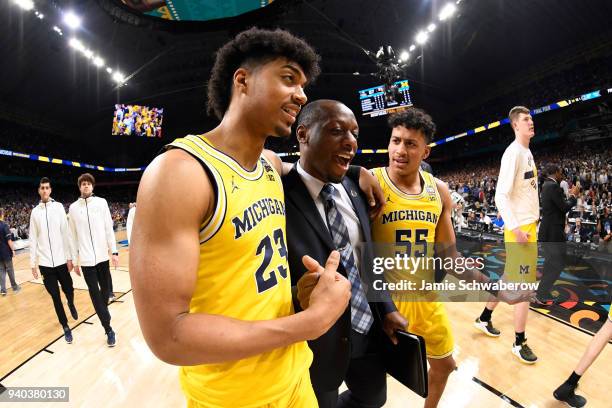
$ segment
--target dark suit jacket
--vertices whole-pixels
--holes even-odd
[[[566,242],[564,230],[566,213],[576,204],[576,198],[572,197],[568,200],[565,199],[565,194],[563,190],[557,182],[547,177],[543,183],[541,195],[542,215],[542,219],[538,235],[541,242]]]
[[[309,255],[323,266],[331,251],[335,249],[331,236],[306,187],[294,166],[290,173],[283,178],[286,211],[288,258],[292,283],[293,287],[306,271],[301,259],[305,255]],[[350,362],[350,354],[349,339],[351,334],[350,305],[329,331],[316,340],[308,342],[315,357],[310,370],[314,390],[329,391],[337,389],[343,381]],[[366,244],[363,249],[363,258],[360,265],[362,280],[368,284],[372,278],[372,268],[366,266],[372,264],[372,251],[367,244],[371,243],[371,234],[366,202],[357,184],[345,176],[342,182],[358,215]],[[387,313],[398,310],[387,295],[386,302],[369,303],[374,317],[380,323]],[[340,265],[337,271],[347,277],[345,269]],[[294,299],[296,312],[301,310],[298,301]],[[373,330],[379,330],[373,325]]]

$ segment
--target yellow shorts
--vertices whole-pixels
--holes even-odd
[[[269,403],[265,403],[256,408],[318,408],[318,403],[311,383],[309,370],[306,370],[304,375],[299,380],[295,386],[281,397],[274,401]],[[187,408],[209,408],[192,399],[187,398]]]
[[[515,234],[510,230],[504,229],[504,238],[506,254],[506,260],[504,272],[502,279],[507,282],[525,282],[532,283],[537,281],[537,259],[538,255],[537,238],[537,227],[535,223],[519,226],[521,231],[528,233],[529,235],[528,243],[523,244],[517,243]]]
[[[408,321],[407,331],[423,337],[426,344],[426,353],[428,358],[441,359],[452,355],[454,348],[454,340],[451,327],[445,307],[442,302],[396,302],[397,309]]]

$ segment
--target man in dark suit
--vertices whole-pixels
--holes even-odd
[[[310,370],[312,383],[320,407],[380,407],[386,402],[386,375],[378,345],[386,332],[393,340],[395,329],[405,329],[407,323],[388,296],[381,302],[369,302],[365,295],[371,276],[370,226],[366,202],[357,183],[345,175],[357,148],[358,126],[353,112],[339,101],[321,100],[306,105],[298,119],[297,138],[300,144],[301,159],[283,179],[286,208],[288,256],[292,281],[298,287],[296,311],[307,308],[310,290],[317,278],[313,272],[307,272],[301,259],[307,254],[322,265],[332,250],[338,249],[342,256],[338,271],[351,281],[351,301],[345,312],[325,335],[308,343],[315,356]],[[338,388],[344,380],[349,388],[338,397]]]
[[[577,203],[578,186],[573,186],[569,193],[569,200],[565,200],[565,194],[559,183],[562,179],[561,169],[556,165],[551,164],[545,170],[546,179],[543,184],[541,194],[542,216],[538,237],[543,246],[545,257],[544,269],[537,293],[537,300],[540,304],[552,300],[550,292],[552,286],[559,276],[564,266],[566,249],[565,244],[566,240],[564,230],[566,214]]]

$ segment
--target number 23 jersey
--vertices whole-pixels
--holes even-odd
[[[284,194],[280,177],[263,155],[252,172],[245,170],[235,160],[216,149],[205,137],[192,135],[175,141],[168,146],[185,150],[202,163],[215,189],[215,206],[213,215],[200,226],[200,254],[197,281],[190,305],[190,313],[206,313],[250,321],[275,319],[294,314],[286,246]],[[312,354],[305,341],[233,362],[185,367],[181,367],[181,385],[188,396],[207,406],[258,406],[275,399],[287,391],[308,369],[312,360]]]

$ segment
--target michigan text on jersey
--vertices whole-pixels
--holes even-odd
[[[285,216],[285,210],[284,203],[276,199],[268,198],[263,198],[253,203],[244,210],[242,217],[237,216],[232,219],[232,222],[235,230],[234,239],[240,238],[243,234],[248,232],[254,228],[257,224],[265,218],[271,215],[276,215]]]
[[[382,224],[384,224],[401,221],[423,221],[431,223],[437,226],[438,220],[438,215],[434,213],[426,211],[420,210],[398,210],[383,214],[382,220]]]

